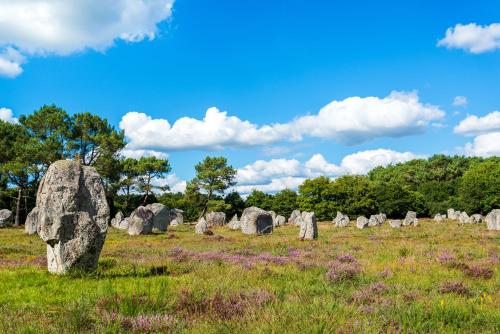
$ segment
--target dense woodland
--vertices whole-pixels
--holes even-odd
[[[320,220],[331,220],[339,210],[354,218],[358,215],[367,215],[382,212],[393,218],[402,217],[409,210],[413,210],[423,217],[446,211],[450,207],[470,213],[488,213],[491,209],[500,207],[500,157],[484,158],[436,155],[428,159],[414,160],[400,164],[376,168],[367,175],[351,175],[332,179],[323,177],[307,180],[299,187],[298,191],[284,190],[272,195],[255,190],[244,199],[237,192],[229,192],[235,184],[236,170],[222,157],[208,157],[194,167],[196,176],[189,182],[185,193],[170,193],[168,186],[159,182],[172,170],[168,160],[148,156],[139,159],[125,158],[120,154],[126,143],[124,133],[111,126],[107,120],[90,113],[79,113],[71,115],[57,106],[52,105],[43,107],[29,115],[20,117],[18,125],[0,121],[0,208],[8,208],[16,213],[16,224],[23,224],[25,217],[34,206],[38,185],[49,165],[59,159],[76,159],[83,165],[95,167],[102,177],[113,213],[121,209],[126,215],[139,205],[157,202],[184,210],[187,220],[195,220],[208,211],[223,211],[230,217],[235,214],[240,214],[245,207],[256,206],[287,216],[295,209],[314,211]]]

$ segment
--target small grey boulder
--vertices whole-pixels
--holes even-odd
[[[483,222],[484,222],[484,217],[480,214],[474,214],[469,217],[470,223],[475,224],[479,224]]]
[[[462,224],[468,224],[470,223],[470,219],[468,215],[465,211],[464,211],[460,213],[459,218],[459,223]]]
[[[6,209],[2,209],[1,211],[0,209],[0,228],[5,227],[12,226],[13,222],[13,214],[10,210]]]
[[[350,221],[348,216],[343,214],[339,211],[337,211],[337,213],[336,217],[333,222],[334,223],[336,227],[346,227],[348,226]]]
[[[266,211],[257,207],[249,207],[244,210],[240,219],[241,229],[244,234],[251,234],[258,235],[269,234],[273,232],[273,225],[272,216]]]
[[[239,230],[241,229],[240,220],[239,222],[238,217],[236,213],[227,225],[227,227],[231,230]]]
[[[179,209],[173,208],[175,209],[170,209],[169,213],[170,215],[170,226],[177,226],[183,224],[183,218],[184,211]]]
[[[366,217],[362,216],[360,216],[359,218],[358,216],[356,223],[356,227],[359,229],[363,229],[369,226],[369,221]]]
[[[223,212],[211,212],[207,214],[206,213],[206,218],[205,218],[208,225],[208,227],[218,226],[222,226],[226,225],[226,214]]]
[[[164,205],[160,203],[154,203],[146,206],[146,208],[150,210],[154,214],[153,221],[153,231],[158,232],[166,232],[170,223],[170,209]]]
[[[203,235],[207,230],[208,232],[208,225],[205,219],[206,218],[201,217],[195,226],[195,233],[199,235]]]
[[[389,219],[389,224],[391,228],[400,228],[401,226],[401,220],[397,219],[391,219],[390,221]]]
[[[500,209],[494,209],[487,215],[485,219],[486,221],[488,230],[500,230]]]
[[[38,215],[38,209],[35,207],[28,215],[25,222],[25,233],[29,235],[32,235],[37,234],[37,229],[38,221],[37,223]]]
[[[302,216],[300,210],[294,210],[291,214],[289,218],[288,219],[288,223],[294,225],[298,225],[297,219]]]
[[[120,211],[118,211],[113,219],[111,219],[111,225],[113,228],[122,229],[128,229],[128,222],[127,220],[127,224],[123,224],[125,218],[122,212]]]
[[[418,225],[418,221],[416,212],[412,211],[408,211],[402,223],[403,226],[409,226],[411,225],[416,226]]]
[[[154,213],[150,210],[145,207],[141,206],[134,210],[129,218],[128,230],[128,234],[134,236],[140,235],[151,234],[153,230]]]

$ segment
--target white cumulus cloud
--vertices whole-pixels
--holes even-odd
[[[493,132],[491,133],[483,134],[475,137],[472,143],[467,143],[461,151],[465,151],[466,154],[470,156],[488,157],[495,156],[500,156],[500,132]]]
[[[482,26],[475,23],[465,24],[457,24],[456,26],[447,29],[445,37],[438,42],[438,46],[443,46],[450,48],[464,49],[472,53],[477,54],[494,50],[500,48],[500,23],[495,23],[488,25]]]
[[[462,120],[454,129],[455,133],[464,135],[475,136],[487,133],[492,132],[500,131],[500,111],[494,111],[482,117],[471,115]]]
[[[0,108],[0,120],[11,123],[15,124],[18,123],[18,119],[14,117],[12,110],[7,108]]]
[[[399,137],[423,132],[431,121],[443,118],[445,114],[439,107],[421,103],[416,92],[393,92],[385,98],[373,97],[351,97],[341,101],[334,101],[321,109],[317,115],[313,115],[301,117],[293,122],[294,128],[302,134],[322,138],[330,138],[342,143],[353,144],[364,142],[377,137]]]
[[[300,184],[308,178],[312,178],[320,176],[335,177],[344,175],[365,174],[375,167],[405,162],[414,159],[423,157],[409,152],[399,152],[387,149],[377,149],[358,152],[345,156],[339,165],[329,162],[320,154],[314,154],[306,163],[301,163],[295,159],[274,159],[267,161],[260,160],[238,169],[237,179],[238,183],[236,190],[244,194],[248,194],[255,189],[271,193],[279,191],[287,188],[292,189],[297,189]]]
[[[55,0],[51,1],[45,0],[0,0],[0,48],[12,47],[26,55],[67,55],[88,49],[103,51],[113,46],[116,40],[122,40],[128,42],[137,42],[146,39],[154,39],[158,34],[158,24],[171,16],[174,0],[77,0],[67,1]],[[11,77],[21,73],[20,62],[10,60],[10,65],[5,63],[5,58],[0,57],[0,71],[5,75],[5,68],[9,69]]]
[[[318,114],[299,117],[286,123],[269,124],[260,126],[221,111],[214,107],[208,109],[203,119],[184,117],[177,120],[171,125],[167,119],[154,119],[144,113],[130,112],[123,116],[120,125],[129,141],[128,149],[163,150],[218,149],[233,147],[264,145],[285,141],[298,141],[306,137],[325,138],[348,144],[355,144],[379,137],[399,137],[423,132],[433,120],[438,120],[444,118],[444,112],[438,107],[420,102],[417,92],[393,92],[385,98],[371,97],[351,97],[341,101],[334,101],[320,110]]]

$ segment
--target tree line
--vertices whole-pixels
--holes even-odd
[[[137,206],[157,202],[184,210],[187,220],[195,220],[209,211],[224,211],[229,218],[235,214],[239,215],[246,207],[255,206],[274,211],[287,217],[296,209],[315,212],[319,220],[330,220],[340,211],[354,218],[359,215],[368,215],[382,212],[393,218],[403,217],[408,210],[416,211],[422,217],[445,211],[450,207],[472,213],[488,213],[491,209],[500,207],[500,157],[486,158],[436,155],[428,159],[419,159],[386,167],[375,168],[366,175],[349,175],[333,179],[322,177],[306,180],[297,191],[286,189],[270,195],[256,189],[245,198],[231,189],[236,185],[236,171],[224,157],[207,157],[195,166],[195,177],[188,182],[185,193],[171,193],[169,187],[163,181],[172,168],[168,160],[155,157],[125,158],[121,153],[126,144],[124,133],[110,125],[107,120],[87,112],[70,115],[64,110],[54,105],[46,105],[26,116],[21,116],[16,124],[0,121],[0,208],[9,208],[16,213],[15,224],[22,224],[26,216],[34,206],[39,182],[50,164],[58,159],[72,159],[86,166],[94,166],[102,177],[113,214],[119,210],[129,215]]]

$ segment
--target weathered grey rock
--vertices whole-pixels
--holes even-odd
[[[37,223],[38,215],[38,209],[35,207],[27,216],[25,223],[25,233],[29,235],[32,235],[37,234],[37,229],[38,221]]]
[[[461,212],[455,210],[451,208],[447,210],[447,216],[449,220],[458,220]]]
[[[13,214],[10,210],[6,209],[2,209],[1,211],[0,209],[0,228],[5,227],[12,226],[13,222]]]
[[[111,226],[118,229],[128,229],[128,220],[126,226],[123,224],[124,218],[125,220],[124,214],[120,211],[118,211],[113,219],[111,219]]]
[[[244,210],[240,219],[241,229],[244,234],[254,234],[259,235],[272,233],[273,229],[273,225],[272,216],[266,211],[262,209],[255,207],[249,207]]]
[[[286,218],[285,217],[281,215],[277,215],[275,219],[276,225],[276,227],[279,227],[285,225],[286,221]]]
[[[461,212],[459,216],[459,223],[462,224],[468,224],[470,223],[470,219],[467,213],[464,211],[465,212]]]
[[[474,214],[469,217],[470,223],[475,224],[480,224],[484,222],[484,217],[480,214]]]
[[[178,209],[175,208],[170,210],[170,226],[177,226],[183,224],[183,217],[184,211],[179,209]]]
[[[239,230],[241,229],[241,225],[239,220],[237,214],[235,214],[228,224],[228,228],[232,230]]]
[[[170,223],[170,209],[164,205],[160,203],[154,203],[146,206],[146,208],[150,210],[154,214],[153,223],[153,232],[166,232]]]
[[[301,223],[300,227],[299,236],[301,240],[313,240],[318,238],[318,235],[317,220],[315,215],[314,212],[303,212],[301,216]]]
[[[195,226],[195,233],[199,235],[201,235],[208,231],[208,225],[205,219],[206,218],[201,217]]]
[[[226,214],[223,212],[209,212],[211,213],[207,213],[205,218],[208,225],[208,227],[218,226],[222,226],[226,225]]]
[[[434,217],[434,221],[437,222],[443,222],[446,217],[445,215],[437,214]]]
[[[289,224],[298,225],[297,220],[298,217],[301,217],[301,213],[300,210],[294,210],[291,214],[291,215],[288,220],[288,222]]]
[[[403,226],[409,226],[411,225],[416,226],[418,225],[418,221],[416,212],[412,211],[408,211],[402,223]]]
[[[500,230],[500,209],[494,209],[487,215],[485,219],[486,221],[488,230]]]
[[[381,213],[380,213],[376,215],[371,215],[369,221],[368,227],[378,226],[382,225],[385,221],[386,219],[386,215]]]
[[[339,211],[337,211],[337,213],[336,217],[333,222],[334,223],[336,227],[346,227],[348,226],[350,221],[348,216],[343,214]]]
[[[141,206],[134,210],[128,220],[128,234],[133,236],[140,235],[151,234],[153,230],[154,213],[150,210],[145,207]]]
[[[393,228],[400,228],[401,226],[401,220],[397,219],[393,219],[389,220],[389,225]]]
[[[106,236],[110,212],[101,178],[94,168],[81,165],[75,161],[62,160],[54,163],[50,166],[42,179],[37,193],[36,206],[37,210],[33,214],[33,219],[37,221],[37,233],[47,244],[48,272],[62,274],[74,269],[85,271],[92,271],[97,268],[98,260]]]
[[[366,217],[362,216],[361,216],[359,217],[358,217],[356,222],[356,226],[358,229],[362,229],[368,227],[369,225],[369,221]]]

